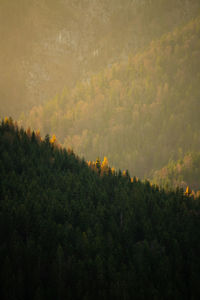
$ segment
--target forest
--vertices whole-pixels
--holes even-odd
[[[0,62],[0,264],[0,299],[5,300],[91,300],[133,300],[200,300],[200,294],[200,87],[200,0],[20,0],[14,1],[0,0],[0,33],[1,39]]]
[[[38,132],[22,129],[11,119],[7,119],[0,124],[0,233],[1,239],[0,254],[0,299],[7,299],[144,299],[199,299],[200,293],[199,280],[200,254],[200,198],[195,198],[191,195],[185,195],[184,191],[178,188],[174,191],[166,191],[147,181],[143,182],[135,178],[131,179],[128,172],[123,173],[111,170],[107,164],[97,160],[92,167],[69,150],[61,147],[56,140],[47,135],[42,139]]]
[[[130,53],[137,53],[150,44],[152,40],[158,39],[178,26],[183,26],[193,18],[197,17],[200,11],[200,0],[66,0],[20,0],[14,1],[0,0],[0,31],[1,41],[0,64],[1,73],[0,88],[0,119],[10,115],[17,120],[22,111],[28,111],[34,106],[44,104],[47,100],[51,99],[65,87],[70,88],[74,87],[78,81],[87,78],[111,64],[126,59]]]
[[[160,170],[155,171],[151,176],[151,181],[156,184],[166,189],[177,189],[175,188],[180,187],[186,190],[188,186],[195,196],[195,194],[199,195],[200,185],[200,180],[199,182],[200,174],[200,152],[190,152],[185,155],[183,159],[179,159],[177,162],[172,160],[165,166]]]
[[[200,148],[200,124],[199,120],[200,104],[200,92],[199,88],[200,80],[200,16],[183,26],[165,35],[160,39],[151,43],[147,49],[140,53],[129,57],[127,62],[116,63],[85,81],[79,82],[73,90],[66,89],[42,106],[34,106],[26,115],[22,114],[20,118],[21,123],[26,127],[30,126],[34,129],[39,129],[43,135],[47,132],[56,135],[63,146],[72,148],[76,153],[88,160],[95,160],[98,156],[103,159],[106,155],[111,165],[117,169],[129,169],[131,175],[143,178],[149,177],[152,170],[157,170],[168,164],[169,160],[183,159],[188,151],[198,152]]]

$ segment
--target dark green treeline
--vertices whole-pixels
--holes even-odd
[[[186,197],[181,190],[166,193],[147,182],[143,183],[135,179],[131,181],[128,172],[123,176],[120,171],[113,174],[109,168],[103,174],[98,166],[95,171],[89,168],[85,161],[80,159],[71,151],[59,148],[48,136],[42,141],[37,133],[20,129],[10,119],[1,123],[0,130],[0,264],[0,299],[9,299],[131,299],[198,299],[200,295],[199,281],[200,257],[200,220],[199,215],[200,201],[191,197]]]

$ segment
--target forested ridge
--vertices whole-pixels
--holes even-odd
[[[0,33],[1,37],[0,68],[1,72],[0,87],[0,300],[56,300],[105,300],[178,300],[200,300],[200,118],[200,0],[22,0],[14,1],[0,0]]]
[[[189,186],[191,193],[195,193],[200,194],[200,152],[188,152],[183,158],[176,161],[171,160],[169,163],[160,170],[155,171],[151,176],[151,181],[156,184],[164,188],[171,189],[176,189],[178,186],[186,190]]]
[[[21,115],[22,123],[33,128],[41,130],[42,134],[46,132],[54,133],[64,146],[73,148],[75,152],[87,159],[95,160],[97,156],[102,157],[106,155],[111,165],[117,168],[124,169],[128,167],[131,174],[144,178],[153,170],[159,169],[166,165],[170,159],[178,160],[181,152],[182,158],[189,151],[199,151],[200,145],[199,101],[200,93],[199,87],[200,79],[200,17],[197,17],[184,26],[179,27],[173,31],[152,42],[145,50],[130,56],[127,62],[115,63],[101,72],[81,82],[72,90],[66,89],[60,94],[42,106],[35,106],[28,115]]]
[[[0,234],[1,238],[0,251],[0,299],[148,299],[200,299],[200,282],[200,242],[200,199],[185,195],[182,189],[167,192],[154,186],[147,181],[143,183],[135,178],[131,180],[128,172],[122,173],[111,170],[108,165],[97,160],[93,168],[69,150],[60,147],[55,138],[47,135],[42,139],[38,132],[23,129],[10,119],[7,119],[0,124]]]
[[[110,64],[127,58],[130,53],[136,53],[148,45],[152,40],[160,38],[165,33],[172,31],[175,27],[184,25],[191,19],[197,16],[200,10],[200,0],[88,0],[45,0],[41,1],[35,0],[20,0],[14,1],[0,0],[0,28],[1,42],[0,65],[1,72],[0,89],[0,118],[10,115],[17,119],[22,111],[28,111],[34,105],[39,105],[51,98],[65,86],[69,88],[75,85],[77,81],[87,77],[103,69]]]

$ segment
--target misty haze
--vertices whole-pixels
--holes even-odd
[[[199,258],[200,248],[200,74],[200,0],[0,0],[0,119],[0,254],[0,299],[9,299],[188,299],[200,299],[200,262]]]

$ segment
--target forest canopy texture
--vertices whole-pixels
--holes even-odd
[[[56,134],[60,142],[66,147],[72,147],[77,154],[88,160],[95,160],[98,156],[102,158],[106,155],[111,165],[124,170],[128,167],[131,174],[143,178],[150,176],[151,172],[167,165],[170,159],[176,160],[181,159],[189,151],[200,151],[200,124],[199,120],[200,104],[200,58],[200,16],[185,25],[178,28],[154,41],[144,50],[134,55],[130,55],[127,61],[115,63],[101,72],[77,84],[75,88],[71,90],[66,89],[42,106],[36,106],[27,114],[21,116],[21,121],[26,127],[30,126],[35,129],[40,129],[43,134]]]
[[[154,300],[200,300],[200,84],[200,0],[0,0],[0,33],[1,39],[0,62],[0,299],[5,300]]]
[[[126,59],[130,53],[138,53],[153,40],[158,39],[164,34],[171,31],[178,26],[182,26],[197,16],[200,10],[200,0],[40,0],[0,0],[0,31],[1,41],[0,64],[1,75],[0,86],[0,118],[10,115],[17,120],[22,110],[28,110],[35,105],[40,105],[56,95],[65,86],[71,88],[79,81],[103,69],[110,64]]]
[[[71,151],[60,147],[55,139],[47,136],[42,140],[37,132],[25,131],[10,119],[6,119],[0,125],[0,234],[1,238],[0,251],[0,299],[7,299],[144,299],[199,299],[200,293],[200,255],[200,199],[185,195],[179,188],[174,192],[165,192],[147,181],[143,183],[135,178],[131,179],[128,172],[122,173],[111,170],[104,159],[103,165],[99,160],[91,167]]]

